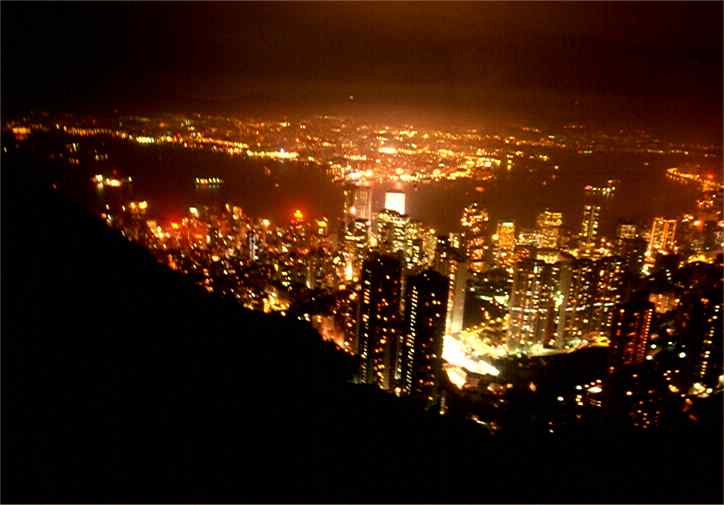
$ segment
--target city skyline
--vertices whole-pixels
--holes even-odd
[[[724,232],[722,159],[722,5],[718,3],[314,3],[3,4],[1,159],[3,167],[3,501],[20,502],[448,502],[721,502],[722,467]]]

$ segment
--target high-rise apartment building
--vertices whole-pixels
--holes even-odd
[[[649,239],[649,243],[646,253],[647,257],[653,258],[658,254],[667,254],[675,252],[675,236],[677,221],[674,219],[667,219],[663,217],[656,217],[653,221]]]
[[[560,264],[549,264],[539,260],[531,259],[525,259],[515,265],[513,276],[513,285],[511,293],[509,316],[508,347],[515,350],[524,350],[535,344],[546,344],[554,335],[555,330],[554,297],[554,287],[558,282],[560,274]]]
[[[464,209],[461,223],[465,245],[465,252],[470,269],[474,272],[483,272],[485,265],[486,237],[487,233],[488,213],[483,209],[481,209],[477,203],[472,203]]]
[[[613,314],[610,337],[610,347],[611,355],[610,370],[615,371],[623,366],[641,364],[645,359],[650,337],[651,323],[654,311],[654,303],[642,300],[634,300],[617,306],[614,310]]]
[[[400,313],[402,265],[399,259],[374,252],[364,261],[362,271],[362,286],[358,327],[358,351],[360,362],[360,380],[365,383],[378,385],[381,389],[392,390],[395,386],[394,381],[397,365],[396,356],[401,333],[400,328]]]
[[[443,339],[445,329],[448,281],[445,277],[433,270],[426,270],[417,275],[409,277],[407,281],[404,326],[403,368],[401,386],[403,392],[420,396],[430,401],[437,397],[438,378],[441,371],[441,362]]]

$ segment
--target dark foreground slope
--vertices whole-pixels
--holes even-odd
[[[694,438],[620,437],[600,433],[565,441],[534,440],[522,433],[513,440],[490,439],[478,428],[450,418],[424,415],[406,402],[348,382],[348,361],[321,342],[313,331],[301,323],[246,312],[231,304],[206,296],[182,278],[156,264],[151,257],[54,193],[15,175],[18,167],[3,166],[2,498],[6,502],[285,502],[356,501],[591,502],[626,501],[686,502],[721,501],[721,432],[701,433]]]

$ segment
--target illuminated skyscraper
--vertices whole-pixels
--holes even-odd
[[[633,273],[640,274],[647,245],[645,240],[639,236],[638,228],[635,224],[626,222],[621,222],[617,225],[616,236],[616,254],[624,259],[627,269]]]
[[[589,200],[584,205],[581,229],[579,236],[582,248],[589,249],[594,247],[598,238],[600,221],[601,206],[594,200]]]
[[[448,261],[451,249],[448,235],[441,235],[436,237],[436,242],[435,253],[433,261],[433,268],[439,273],[447,277],[449,269],[449,263]]]
[[[658,254],[667,254],[675,251],[675,235],[677,223],[675,219],[666,219],[662,217],[656,217],[653,222],[650,235],[648,248],[646,254],[647,257],[653,258]]]
[[[407,270],[419,269],[423,267],[427,264],[428,260],[427,256],[426,245],[429,247],[429,238],[426,240],[427,229],[422,222],[415,220],[410,220],[406,228],[406,240],[404,252],[405,266]]]
[[[363,186],[347,185],[344,190],[345,204],[345,224],[350,225],[355,219],[360,219],[369,221],[372,216],[371,208],[372,196],[371,187]]]
[[[405,342],[402,356],[403,360],[403,368],[401,386],[403,392],[418,395],[432,401],[437,394],[438,377],[441,372],[442,345],[445,326],[448,283],[447,278],[432,270],[427,270],[408,278],[407,286],[404,334]]]
[[[496,241],[495,252],[495,259],[499,266],[508,266],[512,265],[514,256],[514,250],[516,245],[515,224],[513,221],[498,222],[497,231],[494,237]]]
[[[667,344],[671,346],[672,353],[676,361],[675,370],[679,370],[672,379],[681,390],[700,395],[710,394],[712,389],[717,388],[722,372],[722,335],[724,326],[722,324],[722,300],[723,296],[721,267],[702,263],[692,263],[681,268],[677,273],[677,279],[681,284],[681,289],[677,292],[679,304],[674,313],[674,331]]]
[[[406,210],[405,203],[406,197],[404,192],[392,191],[388,191],[385,195],[385,209],[394,211],[402,215],[406,214]]]
[[[365,383],[374,384],[386,390],[393,390],[397,362],[396,353],[400,338],[400,307],[402,266],[399,259],[374,253],[363,263],[362,276],[362,285],[358,331],[358,352],[360,356],[360,380]]]
[[[508,345],[511,349],[524,350],[535,344],[544,344],[553,337],[555,332],[554,323],[555,318],[554,287],[557,283],[560,272],[559,264],[552,265],[538,260],[526,259],[515,265],[513,276],[513,285],[511,293],[509,318]]]
[[[579,235],[579,247],[585,251],[593,249],[596,245],[600,233],[602,213],[608,206],[615,193],[618,182],[617,180],[609,180],[605,186],[593,186],[589,185],[584,188],[584,204],[583,213]]]
[[[558,248],[560,244],[559,242],[560,230],[562,223],[562,213],[548,210],[546,210],[538,215],[536,222],[538,235],[538,247],[554,249]]]
[[[429,267],[433,266],[436,254],[437,242],[438,237],[437,237],[435,229],[425,227],[422,233],[422,242],[423,252],[425,260],[425,265]]]
[[[461,331],[463,323],[465,299],[465,292],[470,273],[466,267],[464,259],[460,253],[454,249],[449,249],[447,256],[447,264],[448,290],[447,313],[445,325],[445,334],[451,335]]]
[[[592,331],[599,331],[609,334],[612,322],[613,314],[615,307],[621,303],[624,291],[624,281],[625,261],[622,257],[612,256],[597,260],[594,267],[595,289],[595,296],[593,304],[591,327]]]
[[[651,323],[654,311],[654,304],[640,299],[619,305],[614,309],[610,336],[611,366],[610,370],[614,371],[623,366],[644,363],[650,337]]]
[[[358,323],[360,303],[361,284],[352,284],[341,290],[336,293],[336,297],[332,311],[336,326],[340,329],[344,339],[344,350],[352,354],[357,354],[359,346],[358,337]]]
[[[485,250],[485,239],[487,232],[488,214],[484,209],[480,209],[477,203],[472,203],[464,209],[461,223],[465,245],[465,252],[470,269],[474,272],[481,272],[484,270]]]
[[[369,243],[369,221],[362,219],[357,219],[350,224],[345,235],[345,250],[351,262],[353,272],[358,274],[367,252]]]
[[[409,216],[403,215],[393,210],[386,209],[379,212],[377,216],[377,236],[378,246],[381,252],[385,254],[404,253],[406,248],[408,235],[407,230],[410,220]]]

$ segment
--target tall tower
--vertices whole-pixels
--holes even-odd
[[[447,263],[448,293],[445,328],[445,334],[450,335],[460,332],[463,328],[463,324],[466,288],[468,279],[470,275],[465,263],[464,259],[457,250],[452,249],[448,251]]]
[[[351,271],[355,273],[359,273],[362,262],[366,255],[369,242],[369,221],[362,219],[355,219],[348,227],[345,236],[345,251],[347,254],[349,262],[351,266]]]
[[[655,257],[658,253],[666,254],[674,252],[675,246],[675,234],[677,221],[674,219],[666,219],[662,217],[657,217],[653,220],[646,256],[651,258]]]
[[[362,273],[362,287],[358,328],[358,352],[360,356],[360,378],[362,382],[377,385],[384,390],[392,390],[394,386],[394,379],[396,368],[396,352],[400,336],[399,319],[402,266],[398,258],[372,253],[363,264]]]
[[[584,204],[583,214],[581,226],[581,230],[579,236],[581,247],[585,249],[589,249],[594,247],[598,238],[600,222],[601,206],[596,200],[595,198],[588,198]]]
[[[441,362],[443,338],[445,328],[448,280],[443,276],[433,270],[425,270],[419,274],[408,278],[405,308],[404,331],[405,344],[402,355],[403,365],[401,388],[405,393],[418,395],[432,401],[437,394],[438,377],[441,372]]]
[[[621,303],[623,295],[625,263],[623,258],[615,256],[610,256],[596,260],[594,273],[595,283],[595,295],[592,314],[591,329],[595,331],[599,331],[609,334],[613,320],[613,315],[615,307]]]
[[[345,224],[350,225],[354,220],[359,219],[370,221],[372,213],[371,212],[371,188],[366,186],[347,185],[344,190],[345,206],[344,212]]]
[[[644,256],[647,246],[646,242],[639,234],[638,228],[635,224],[623,221],[618,223],[616,231],[616,254],[624,259],[626,267],[630,272],[640,274],[643,264]]]
[[[606,209],[611,200],[614,197],[619,180],[611,179],[603,186],[593,186],[589,185],[584,188],[584,205],[583,214],[579,236],[580,248],[585,250],[589,250],[595,247],[600,232],[601,224],[602,211]]]
[[[546,210],[538,215],[536,222],[538,235],[538,247],[544,248],[557,249],[559,246],[560,229],[562,224],[563,218],[562,213],[548,210]]]
[[[386,254],[404,253],[407,243],[407,229],[410,221],[409,216],[403,215],[394,210],[385,209],[379,212],[377,216],[377,238],[380,251]]]
[[[596,273],[594,261],[586,258],[581,258],[562,264],[561,269],[560,287],[562,298],[562,302],[559,309],[558,330],[559,343],[564,344],[573,339],[582,337],[591,328],[596,285]]]
[[[483,209],[479,208],[478,203],[472,203],[464,209],[461,223],[465,244],[465,252],[470,268],[473,272],[481,272],[484,270],[485,248],[485,237],[487,233],[488,213]]]
[[[499,266],[509,266],[513,264],[514,252],[516,244],[515,225],[514,221],[503,221],[498,223],[497,232],[494,238],[498,241],[495,250],[495,259]]]
[[[611,357],[610,370],[614,371],[623,366],[644,363],[650,335],[651,323],[654,311],[654,303],[642,300],[635,300],[618,306],[613,313],[610,337]]]
[[[560,264],[551,264],[538,260],[526,259],[516,264],[513,276],[513,284],[510,302],[510,319],[508,337],[508,346],[512,349],[526,349],[532,345],[545,343],[554,335],[554,287],[558,282],[560,274]]]

